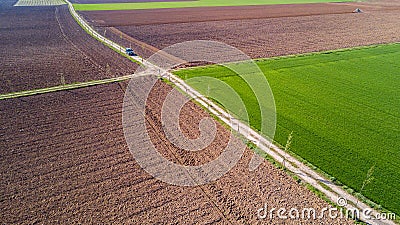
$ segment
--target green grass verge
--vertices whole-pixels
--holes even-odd
[[[84,11],[110,10],[129,10],[144,9],[167,8],[177,8],[200,7],[205,7],[228,6],[233,6],[256,5],[261,5],[284,4],[296,4],[311,3],[334,2],[343,2],[343,0],[201,0],[197,1],[192,1],[170,2],[156,2],[134,3],[115,3],[93,4],[74,4],[74,8],[77,10]],[[348,3],[354,0],[347,0]]]
[[[400,160],[400,101],[398,87],[400,87],[400,44],[390,44],[370,47],[278,58],[258,60],[257,63],[267,78],[274,94],[277,111],[277,128],[275,140],[283,146],[286,142],[287,135],[292,131],[294,136],[291,148],[293,152],[339,180],[347,186],[359,192],[370,168],[375,164],[375,169],[373,174],[374,180],[363,189],[361,193],[378,204],[400,215]],[[243,99],[250,116],[250,123],[252,127],[259,128],[261,119],[256,100],[250,88],[243,80],[234,73],[222,66],[209,66],[178,71],[174,72],[203,94],[207,94],[207,84],[200,82],[191,82],[189,78],[204,76],[214,77],[230,85]],[[222,91],[218,94],[224,95]]]
[[[131,75],[127,75],[127,76],[118,77],[100,80],[96,80],[84,82],[77,82],[75,83],[56,86],[37,89],[21,91],[17,92],[2,94],[0,94],[0,100],[10,99],[15,98],[24,97],[48,93],[61,91],[70,90],[82,88],[99,85],[107,84],[125,81],[131,79]]]

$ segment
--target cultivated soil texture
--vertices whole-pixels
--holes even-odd
[[[313,4],[279,5],[252,6],[232,7],[207,7],[185,8],[161,9],[127,10],[103,11],[82,11],[79,13],[100,25],[107,26],[124,26],[139,25],[160,24],[183,23],[214,21],[233,20],[261,19],[268,18],[294,17],[315,15],[338,14],[347,14],[352,12],[355,8],[353,3],[349,4],[335,3],[317,3]],[[382,9],[382,7],[367,5],[363,5],[365,9],[373,11]]]
[[[185,9],[164,9],[94,12],[80,12],[88,21],[102,30],[106,29],[110,30],[109,37],[127,46],[133,47],[138,53],[147,57],[156,49],[160,49],[180,42],[194,40],[213,40],[223,42],[238,48],[253,58],[258,58],[319,51],[394,42],[400,41],[400,7],[395,4],[361,3],[332,3],[328,4],[284,5],[232,7],[189,8]],[[365,13],[352,13],[355,8],[361,8]]]
[[[60,6],[32,7],[11,7],[16,1],[1,1],[0,24],[1,47],[0,56],[0,93],[6,93],[60,85],[64,82],[69,83],[94,80],[130,74],[135,71],[136,65],[128,59],[123,57],[94,39],[89,35],[78,25],[70,14],[66,5]]]
[[[270,207],[296,207],[300,209],[308,207],[319,209],[330,206],[302,186],[284,172],[265,162],[256,170],[250,173],[248,166],[252,154],[250,150],[246,150],[241,160],[233,169],[220,179],[210,184],[194,187],[181,187],[167,184],[157,180],[148,174],[136,163],[127,147],[122,129],[121,115],[124,84],[110,84],[82,89],[14,99],[3,100],[0,107],[2,134],[0,138],[2,145],[0,169],[2,175],[0,190],[2,212],[0,222],[7,224],[57,223],[79,223],[162,224],[180,223],[205,224],[213,223],[220,224],[300,224],[351,224],[351,221],[335,221],[328,218],[321,220],[262,220],[257,219],[257,210],[266,204]],[[215,158],[230,135],[221,125],[217,124],[217,135],[210,147],[196,154],[186,154],[171,144],[166,138],[160,124],[160,109],[164,98],[171,88],[164,83],[158,82],[149,97],[146,111],[147,131],[159,152],[184,164],[193,165]],[[199,120],[209,115],[193,103],[189,102],[183,107],[181,115],[181,129],[188,137],[196,138]]]

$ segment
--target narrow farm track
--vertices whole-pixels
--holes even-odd
[[[16,92],[4,94],[0,94],[0,100],[12,98],[26,97],[27,96],[42,94],[53,92],[70,90],[92,86],[105,84],[119,82],[128,80],[133,76],[131,75],[127,75],[125,76],[124,76],[99,80],[85,82],[70,84],[66,84],[57,86],[38,89],[25,91]]]
[[[122,32],[116,28],[114,27],[110,27],[104,30],[106,31],[104,32],[109,31],[113,34],[111,35],[117,36],[123,39],[128,41],[130,45],[126,45],[131,47],[132,42],[134,45],[135,46],[140,46],[140,49],[149,53],[153,53],[157,52],[164,57],[177,62],[180,62],[185,63],[182,60],[174,56],[168,54],[164,52],[160,52],[160,49],[157,48],[153,46],[149,45],[144,42],[138,40]]]

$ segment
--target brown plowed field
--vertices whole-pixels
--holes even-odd
[[[314,7],[305,7],[294,5],[251,7],[235,7],[234,13],[224,15],[222,9],[211,9],[207,11],[194,9],[170,9],[161,10],[157,13],[153,10],[136,10],[128,11],[133,15],[121,18],[112,12],[104,13],[102,18],[100,14],[89,12],[84,12],[87,19],[100,29],[111,29],[103,26],[117,24],[130,24],[133,17],[148,18],[144,23],[149,25],[137,25],[121,26],[115,27],[136,41],[121,38],[120,34],[113,35],[109,32],[109,37],[127,46],[132,46],[138,53],[147,57],[151,55],[152,49],[138,43],[138,41],[160,49],[176,43],[193,40],[214,40],[224,42],[240,49],[253,58],[258,58],[319,51],[400,41],[400,7],[391,5],[380,5],[376,3],[335,3],[326,8],[327,4],[312,4]],[[195,21],[202,17],[207,18],[202,20],[212,20],[204,22],[177,23],[173,22],[185,20],[171,15],[177,10],[182,14],[186,10],[188,15],[192,14],[186,19]],[[246,10],[240,10],[249,8],[259,13],[253,19],[231,20],[220,20],[235,17],[242,18],[250,15]],[[350,13],[357,7],[363,9],[366,13]],[[280,14],[279,18],[268,18],[276,16]]]
[[[10,7],[6,2],[2,2],[4,9],[0,15],[1,26],[0,33],[1,38],[0,47],[0,93],[6,93],[60,85],[62,75],[67,83],[80,82],[130,74],[134,72],[136,67],[133,63],[94,39],[82,30],[69,13],[67,6],[49,7]]]
[[[3,100],[0,109],[2,131],[0,137],[1,149],[0,156],[0,171],[2,175],[0,186],[1,223],[6,224],[59,223],[64,224],[79,223],[156,224],[186,223],[197,224],[254,224],[264,222],[264,224],[300,224],[298,220],[258,220],[256,216],[257,209],[267,203],[269,207],[296,207],[300,209],[308,207],[319,209],[329,206],[282,171],[277,169],[269,163],[264,163],[254,172],[249,172],[248,165],[252,153],[248,149],[238,164],[228,173],[219,180],[210,184],[196,187],[182,187],[166,184],[151,177],[135,162],[127,147],[122,130],[121,117],[123,92],[118,84],[100,86],[17,99]],[[187,164],[196,164],[199,160],[212,159],[219,150],[200,152],[197,156],[183,154],[166,140],[160,125],[160,105],[171,87],[159,82],[150,96],[148,103],[147,116],[148,131],[160,152],[171,154]],[[196,129],[198,121],[207,115],[201,108],[189,102],[182,110],[182,130],[193,138],[197,133],[189,134]],[[306,224],[350,224],[351,222],[327,219],[302,221]],[[215,146],[225,143],[229,133],[218,124],[218,134],[215,140]]]
[[[288,17],[295,17],[316,15],[339,14],[350,14],[357,6],[361,7],[365,10],[374,11],[385,9],[391,10],[400,8],[384,7],[374,5],[349,3],[348,4],[338,3],[316,3],[314,4],[275,5],[255,6],[229,7],[209,7],[187,8],[163,9],[130,10],[102,11],[83,11],[79,13],[85,17],[95,22],[100,26],[123,26],[142,25],[159,24],[182,23],[204,22],[209,21],[238,20],[275,18]]]

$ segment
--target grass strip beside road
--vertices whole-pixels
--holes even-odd
[[[210,7],[233,6],[244,6],[265,5],[288,4],[320,3],[331,2],[343,2],[343,0],[201,0],[197,1],[191,1],[169,2],[148,2],[126,3],[110,3],[88,4],[73,4],[75,9],[79,11],[90,11],[113,10],[131,10],[146,9],[169,8],[180,8],[203,7]],[[348,3],[354,0],[348,0]]]
[[[106,84],[124,81],[128,80],[133,76],[131,75],[126,75],[128,76],[123,76],[119,77],[100,80],[96,80],[92,81],[78,83],[68,84],[56,86],[44,88],[31,90],[16,92],[4,94],[0,94],[0,100],[30,96],[35,95],[48,93],[75,89],[88,87],[98,85]]]

